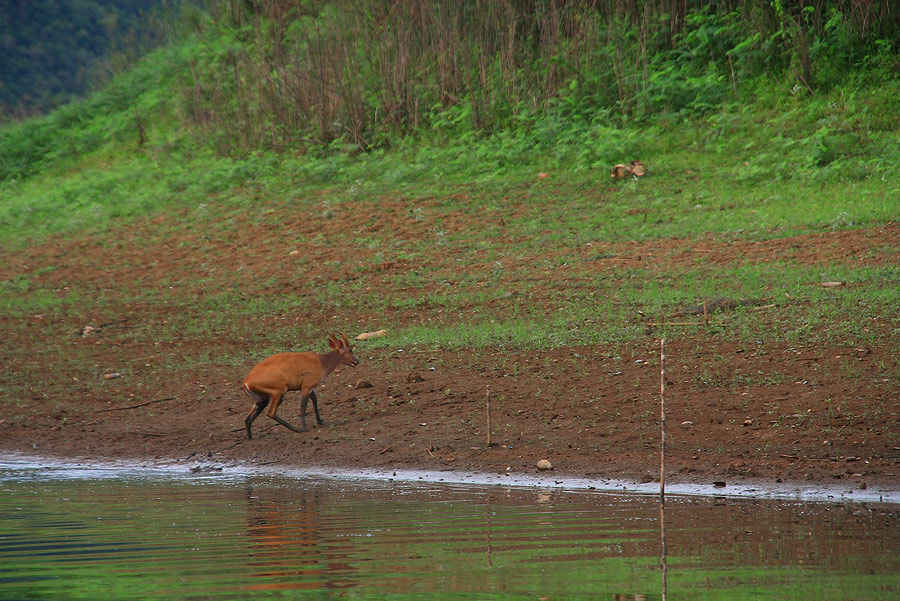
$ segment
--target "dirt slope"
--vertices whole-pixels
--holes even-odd
[[[6,371],[0,376],[8,413],[0,419],[0,449],[74,456],[184,459],[200,454],[226,460],[299,465],[532,472],[539,459],[549,459],[558,474],[645,480],[656,478],[659,449],[659,343],[651,327],[643,337],[619,348],[580,347],[519,353],[500,347],[477,351],[368,350],[363,342],[358,347],[360,367],[338,369],[318,391],[325,424],[298,435],[262,416],[256,421],[254,440],[246,440],[242,422],[251,405],[239,383],[253,365],[251,343],[187,332],[173,344],[156,344],[151,330],[178,316],[165,294],[202,295],[217,285],[210,271],[253,270],[260,282],[279,273],[266,251],[270,236],[261,225],[256,231],[239,227],[229,249],[205,242],[201,231],[155,245],[139,243],[141,231],[114,249],[96,239],[55,240],[3,257],[1,278],[9,282],[29,273],[34,286],[64,295],[77,290],[89,309],[69,308],[22,316],[12,311],[0,317]],[[755,478],[794,480],[859,487],[877,484],[900,487],[900,387],[895,346],[819,346],[723,343],[700,333],[671,342],[667,347],[668,465],[670,480],[705,482]],[[695,260],[699,251],[716,262],[793,260],[806,264],[864,261],[874,265],[895,262],[900,226],[891,224],[878,228],[822,233],[760,242],[678,241],[593,245],[597,272],[608,272],[651,255],[667,257],[665,262],[642,262],[648,269]],[[132,302],[120,292],[123,286],[160,288],[158,302]],[[208,359],[173,371],[167,368],[166,353],[201,354]],[[385,283],[378,270],[405,269],[404,265],[380,265],[370,271],[352,272],[352,262],[335,267],[351,275]],[[491,386],[494,446],[486,447],[486,387]],[[279,412],[297,424],[299,396],[291,392]],[[295,318],[322,321],[319,308]],[[871,327],[892,328],[896,315]],[[311,350],[325,351],[325,333]],[[313,234],[289,229],[287,237]],[[83,324],[97,324],[97,331],[84,331]],[[532,302],[553,302],[536,295]]]

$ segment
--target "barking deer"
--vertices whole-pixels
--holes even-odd
[[[306,431],[305,415],[308,401],[312,400],[317,424],[324,424],[319,413],[315,389],[333,370],[342,365],[356,366],[360,363],[353,353],[352,348],[345,334],[340,334],[340,339],[333,334],[329,334],[330,352],[322,354],[311,352],[290,352],[275,354],[265,359],[253,368],[243,382],[243,388],[255,404],[245,419],[246,430],[248,439],[252,439],[251,424],[268,405],[267,416],[295,432]],[[278,408],[286,391],[301,391],[301,425],[299,429],[276,414]]]

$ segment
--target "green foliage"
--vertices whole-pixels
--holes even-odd
[[[894,9],[883,9],[879,20],[859,21],[853,2],[820,0],[801,13],[779,3],[726,2],[689,7],[677,4],[644,9],[581,3],[554,4],[533,0],[514,5],[428,2],[384,4],[367,0],[342,3],[310,2],[299,8],[288,2],[253,8],[239,2],[211,5],[213,18],[198,22],[204,39],[191,78],[181,90],[188,115],[212,146],[222,153],[288,149],[316,155],[390,147],[409,137],[440,144],[449,141],[471,142],[513,131],[517,148],[526,137],[534,148],[564,127],[600,124],[612,127],[679,116],[690,118],[717,113],[724,104],[750,101],[780,78],[792,90],[830,90],[861,65],[871,82],[893,79],[898,63]]]
[[[126,147],[137,150],[141,142],[141,129],[149,129],[155,126],[170,127],[162,113],[173,110],[167,93],[172,87],[172,77],[186,68],[187,57],[183,47],[170,47],[159,50],[133,68],[123,72],[110,81],[107,85],[84,100],[63,106],[50,114],[0,128],[0,185],[31,176],[46,170],[64,168],[88,155]]]

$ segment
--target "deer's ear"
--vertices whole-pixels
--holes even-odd
[[[339,348],[339,342],[333,334],[329,334],[329,344],[330,348],[335,349]]]

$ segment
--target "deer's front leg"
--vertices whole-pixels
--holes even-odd
[[[320,416],[318,408],[317,397],[315,391],[311,391],[309,397],[312,401],[316,419],[318,425],[324,425],[324,422]]]

